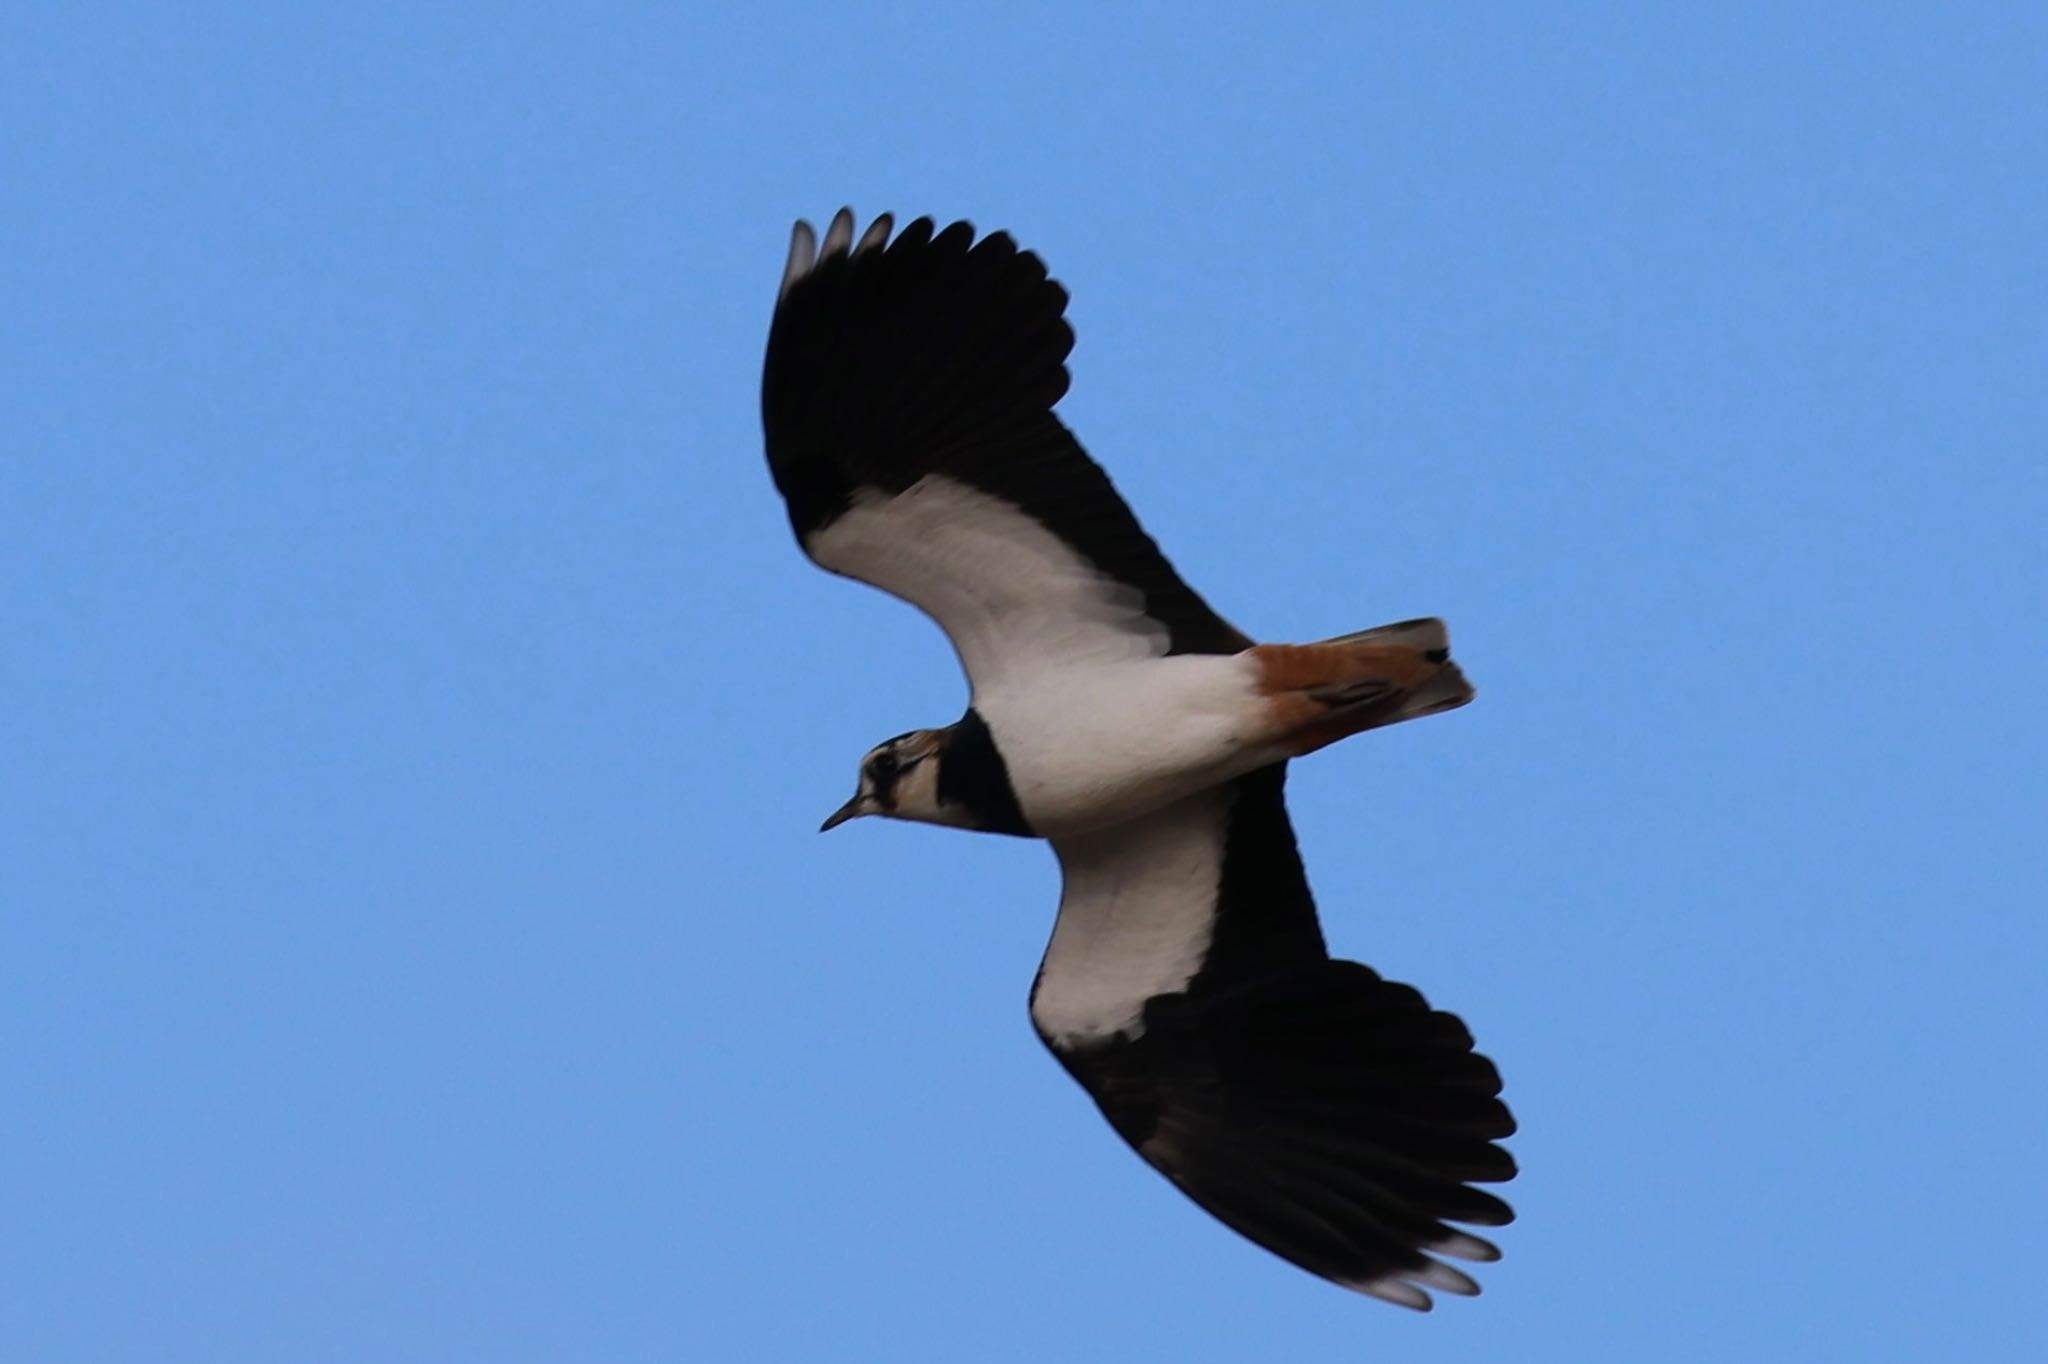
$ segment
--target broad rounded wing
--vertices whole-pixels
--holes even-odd
[[[919,219],[890,240],[891,219],[884,215],[855,241],[852,213],[842,209],[819,247],[808,224],[798,223],[769,339],[762,385],[767,459],[801,545],[820,566],[879,587],[923,609],[946,630],[976,688],[1052,661],[1189,652],[1234,653],[1250,644],[1182,581],[1109,482],[1051,410],[1066,390],[1073,334],[1063,316],[1068,294],[1001,232],[979,239],[964,221],[935,233],[931,219]]]
[[[1430,1008],[1418,991],[1326,954],[1283,800],[1284,768],[1276,765],[1117,829],[1054,843],[1067,877],[1058,923],[1033,993],[1033,1023],[1065,1068],[1087,1089],[1117,1132],[1195,1202],[1256,1243],[1311,1272],[1375,1297],[1422,1310],[1433,1305],[1427,1289],[1472,1295],[1478,1284],[1435,1256],[1490,1262],[1500,1256],[1493,1244],[1449,1224],[1501,1226],[1513,1218],[1507,1203],[1472,1185],[1512,1179],[1515,1163],[1496,1142],[1515,1131],[1497,1073],[1456,1016]]]

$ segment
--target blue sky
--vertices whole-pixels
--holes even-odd
[[[2040,719],[2048,574],[2048,19],[2021,6],[1220,6],[828,6],[17,6],[0,25],[0,993],[0,1356],[21,1361],[404,1361],[2026,1358],[2041,1351],[2048,758]],[[1478,704],[1328,751],[1296,769],[1295,815],[1332,942],[1463,1015],[1506,1074],[1524,1172],[1485,1296],[1415,1318],[1316,1283],[1209,1223],[1127,1153],[1030,1034],[1023,1004],[1058,889],[1042,847],[876,822],[817,837],[870,742],[957,714],[964,692],[942,637],[910,609],[812,570],[794,549],[759,455],[757,368],[790,220],[849,203],[1009,228],[1073,290],[1075,387],[1062,409],[1193,583],[1264,638],[1313,638],[1426,612],[1451,620]]]

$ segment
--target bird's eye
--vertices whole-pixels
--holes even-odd
[[[885,752],[876,755],[870,760],[869,767],[870,776],[879,787],[891,784],[900,771],[898,761],[892,753]]]

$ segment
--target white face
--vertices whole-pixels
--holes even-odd
[[[895,738],[871,750],[862,761],[857,795],[825,822],[826,830],[853,818],[872,815],[967,828],[966,813],[939,802],[937,790],[938,771],[943,749],[943,731],[919,730]]]

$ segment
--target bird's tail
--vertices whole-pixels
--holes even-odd
[[[1262,666],[1260,689],[1270,697],[1271,713],[1282,743],[1298,756],[1350,735],[1453,709],[1472,700],[1476,692],[1451,656],[1447,628],[1439,618],[1420,618],[1365,630],[1306,645],[1260,645],[1251,650]]]
[[[1406,646],[1418,652],[1425,660],[1437,664],[1435,672],[1419,686],[1406,694],[1402,703],[1376,724],[1392,724],[1460,707],[1474,699],[1476,691],[1451,656],[1448,629],[1442,618],[1429,617],[1408,620],[1336,637],[1322,643],[1337,645],[1361,644]]]

